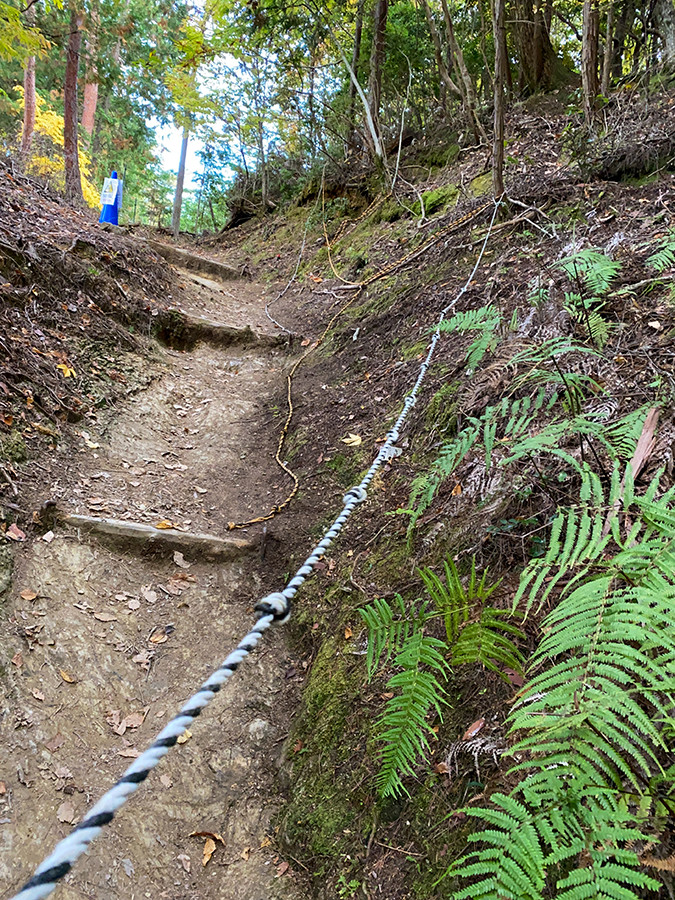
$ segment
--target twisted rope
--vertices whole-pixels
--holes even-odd
[[[454,298],[441,312],[425,359],[421,366],[416,382],[404,401],[402,410],[373,463],[361,482],[344,494],[342,510],[284,589],[262,598],[254,607],[260,618],[232,652],[159,734],[149,748],[128,767],[121,778],[101,798],[67,837],[60,841],[52,853],[38,867],[34,875],[11,900],[41,900],[50,894],[105,826],[112,821],[116,812],[176,743],[178,739],[207,706],[244,660],[256,647],[262,636],[273,624],[286,622],[290,616],[292,599],[341,532],[355,508],[366,500],[368,487],[379,468],[394,455],[394,447],[407,416],[414,405],[441,336],[440,326],[446,316],[467,290],[477,271],[490,238],[501,199],[494,203],[492,219],[475,264],[466,282]]]

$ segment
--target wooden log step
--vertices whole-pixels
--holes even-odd
[[[212,559],[232,559],[256,549],[258,541],[231,536],[225,537],[202,533],[185,532],[174,529],[160,529],[150,525],[109,518],[102,518],[83,515],[65,513],[57,509],[53,511],[55,520],[62,524],[105,536],[114,542],[123,545],[134,546],[138,549],[154,549],[171,553],[178,549],[191,558],[202,557]]]
[[[157,336],[170,347],[182,350],[189,350],[202,341],[221,348],[234,345],[279,347],[288,341],[280,334],[267,334],[253,331],[250,326],[239,327],[217,322],[201,316],[185,312],[176,308],[171,308],[158,314],[156,321]]]
[[[241,275],[236,269],[218,261],[193,254],[186,250],[153,240],[148,240],[148,244],[161,256],[174,265],[189,270],[211,275],[223,282],[228,282],[241,279]]]

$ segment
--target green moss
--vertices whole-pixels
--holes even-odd
[[[19,463],[24,462],[27,458],[28,454],[25,442],[21,433],[18,429],[13,429],[8,436],[0,441],[0,457],[13,462]]]
[[[446,382],[432,398],[428,406],[425,419],[428,430],[435,426],[443,436],[450,437],[457,432],[457,394],[460,385],[456,382]]]
[[[443,210],[450,205],[456,205],[459,195],[459,187],[453,184],[450,184],[422,194],[422,198],[424,202],[425,214],[429,216],[435,213]],[[418,200],[412,207],[414,214],[421,215],[421,206]]]
[[[421,148],[414,158],[415,163],[433,168],[441,168],[450,165],[456,161],[460,152],[460,146],[456,143],[457,137],[456,133],[449,136],[447,140]]]
[[[491,192],[492,188],[492,173],[484,173],[471,180],[469,187],[470,193],[475,197],[483,196]]]
[[[338,478],[343,487],[347,487],[353,484],[361,470],[361,463],[360,456],[357,452],[350,455],[339,452],[325,462],[326,467],[332,471]]]
[[[391,223],[399,220],[405,211],[399,204],[392,200],[382,204],[373,214],[370,221],[375,225],[382,222]]]
[[[401,348],[401,358],[406,361],[413,360],[420,356],[426,348],[428,342],[425,340],[421,340],[407,347]]]

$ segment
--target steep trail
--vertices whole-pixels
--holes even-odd
[[[17,555],[13,590],[7,604],[8,628],[15,653],[1,700],[5,713],[0,731],[0,877],[4,897],[12,896],[56,842],[65,835],[251,626],[252,605],[265,589],[265,543],[226,562],[214,562],[191,550],[174,557],[175,547],[120,545],[56,524],[53,539],[28,542]],[[151,898],[216,900],[298,900],[302,895],[291,870],[275,853],[270,826],[278,801],[276,781],[292,703],[292,670],[282,631],[274,632],[195,726],[193,735],[177,746],[54,894],[64,898]],[[288,358],[283,348],[263,345],[221,347],[199,342],[190,350],[166,349],[148,364],[148,387],[87,428],[67,473],[52,485],[51,497],[62,511],[225,536],[228,522],[264,512],[285,493],[284,475],[274,464],[277,423],[268,410],[270,399],[282,390]],[[187,284],[186,314],[271,336],[260,288],[247,282],[217,283],[211,278],[184,272],[177,276]],[[208,865],[201,865],[205,838],[190,833],[207,832],[222,836]]]

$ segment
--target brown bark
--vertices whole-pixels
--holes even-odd
[[[507,60],[504,51],[506,45],[505,38],[505,0],[493,0],[493,25],[495,52],[494,101],[494,131],[492,161],[493,175],[493,191],[495,198],[501,197],[504,192],[503,170],[504,164],[504,108],[505,104],[504,93],[505,72],[507,64]]]
[[[20,153],[20,168],[24,168],[29,160],[36,117],[36,85],[35,81],[36,61],[35,55],[26,59],[24,70],[24,111],[21,148]],[[35,5],[33,4],[26,9],[26,23],[30,27],[35,23]]]
[[[80,123],[91,139],[94,129],[99,87],[98,82],[91,80],[86,80],[84,89],[82,119]]]
[[[385,49],[386,30],[388,13],[388,0],[376,0],[374,15],[374,29],[370,63],[368,91],[369,111],[376,133],[381,141],[380,114],[382,80],[382,72]],[[371,148],[376,152],[376,147]]]
[[[172,218],[172,229],[174,237],[178,238],[180,230],[180,224],[182,205],[182,199],[184,183],[189,132],[189,128],[185,125],[183,133],[176,188],[174,199]]]
[[[530,93],[549,90],[565,82],[567,76],[563,63],[557,56],[552,46],[547,21],[546,0],[515,0],[515,16],[517,20],[515,32],[520,70],[520,90]]]
[[[358,76],[358,71],[361,47],[363,20],[364,0],[359,0],[356,13],[354,41],[352,57],[352,69],[355,76]],[[348,119],[349,123],[347,140],[348,146],[354,149],[355,145],[356,121],[356,99],[357,95],[355,83],[350,78],[349,105],[349,110]]]
[[[83,130],[88,134],[90,142],[93,134],[95,122],[99,89],[96,55],[98,47],[99,12],[97,0],[91,3],[89,15],[88,30],[88,35],[86,43],[86,61],[82,116],[81,122]]]
[[[613,55],[614,8],[614,0],[610,0],[607,11],[606,29],[605,36],[605,43],[602,72],[601,87],[601,92],[604,97],[607,97],[609,93]]]
[[[598,5],[598,0],[584,0],[583,13],[582,48],[582,55],[581,70],[584,113],[587,126],[592,127],[595,117],[596,103],[599,86],[598,79],[599,10]]]
[[[78,151],[78,74],[82,36],[81,31],[83,20],[82,12],[73,4],[70,8],[70,31],[67,48],[64,90],[64,146],[65,188],[66,202],[75,205],[83,205],[83,200]]]
[[[615,25],[613,54],[612,77],[618,79],[622,77],[625,51],[626,47],[626,39],[631,29],[635,15],[636,4],[634,0],[624,0],[618,8]]]

